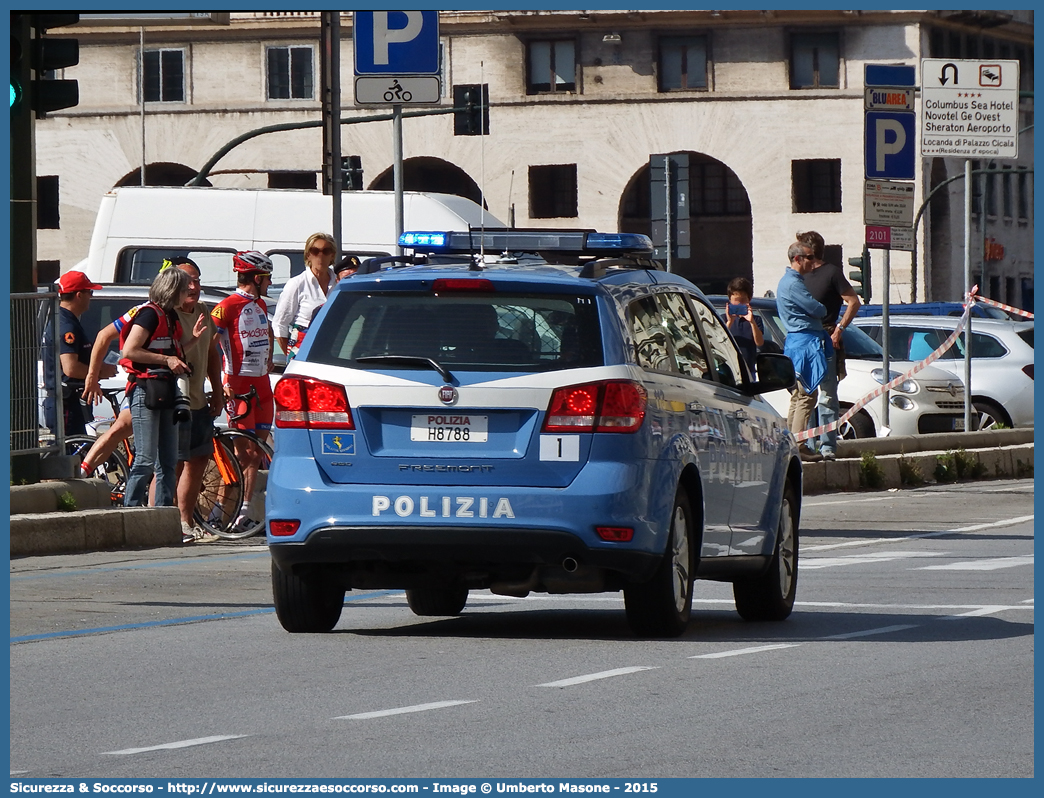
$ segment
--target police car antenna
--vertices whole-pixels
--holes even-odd
[[[480,242],[480,249],[481,263],[484,263],[485,206],[486,208],[484,193],[484,167],[485,135],[484,125],[485,117],[485,109],[481,107],[484,97],[484,93],[482,89],[484,85],[484,61],[480,60],[480,81],[479,94],[480,112],[479,116],[480,124],[480,222],[481,229]]]

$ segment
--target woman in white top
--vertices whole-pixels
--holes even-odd
[[[304,257],[307,268],[300,274],[293,277],[286,283],[279,297],[272,322],[274,336],[289,360],[295,355],[304,339],[309,324],[316,310],[325,303],[328,292],[337,281],[332,265],[336,255],[336,246],[332,236],[326,233],[314,233],[307,240],[304,250]]]

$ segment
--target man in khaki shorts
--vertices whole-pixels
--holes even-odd
[[[213,420],[222,411],[223,397],[221,389],[221,363],[216,336],[216,328],[207,306],[199,301],[201,286],[199,268],[190,258],[175,257],[169,263],[189,276],[189,292],[184,305],[175,308],[185,334],[183,341],[186,361],[191,368],[188,385],[190,420],[179,424],[177,502],[181,518],[184,542],[218,540],[217,536],[193,525],[193,514],[207,463],[212,456]],[[204,381],[208,377],[212,387],[209,404],[204,389]]]

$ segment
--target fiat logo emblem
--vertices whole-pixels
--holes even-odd
[[[445,385],[439,388],[438,396],[441,402],[447,405],[454,404],[458,398],[458,392],[453,386]]]

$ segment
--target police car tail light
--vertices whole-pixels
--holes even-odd
[[[495,291],[495,286],[491,280],[482,278],[440,278],[433,281],[432,291],[437,294],[442,293],[475,292],[491,293]]]
[[[271,520],[269,523],[269,530],[272,536],[291,536],[295,534],[299,528],[301,523],[300,520]]]
[[[646,391],[640,384],[629,381],[605,381],[564,387],[554,390],[543,427],[544,432],[634,432],[642,425],[646,406]]]
[[[306,397],[308,413],[308,424],[310,428],[326,428],[355,429],[344,387],[341,385],[312,380],[306,382]]]
[[[621,527],[609,527],[597,526],[595,531],[601,539],[610,542],[630,542],[633,538],[634,531],[633,528]]]
[[[275,423],[278,428],[305,428],[307,424],[307,414],[303,386],[304,380],[290,377],[281,379],[276,385],[273,391],[276,409],[275,414]]]
[[[559,388],[553,393],[544,425],[544,432],[588,432],[593,431],[596,419],[599,396],[599,384],[589,384]]]
[[[284,377],[275,387],[274,394],[276,407],[275,422],[278,428],[318,428],[355,429],[344,386],[318,380],[293,377]]]
[[[643,386],[634,382],[615,381],[605,384],[604,395],[596,431],[603,432],[635,432],[641,425],[645,414],[647,395]]]

